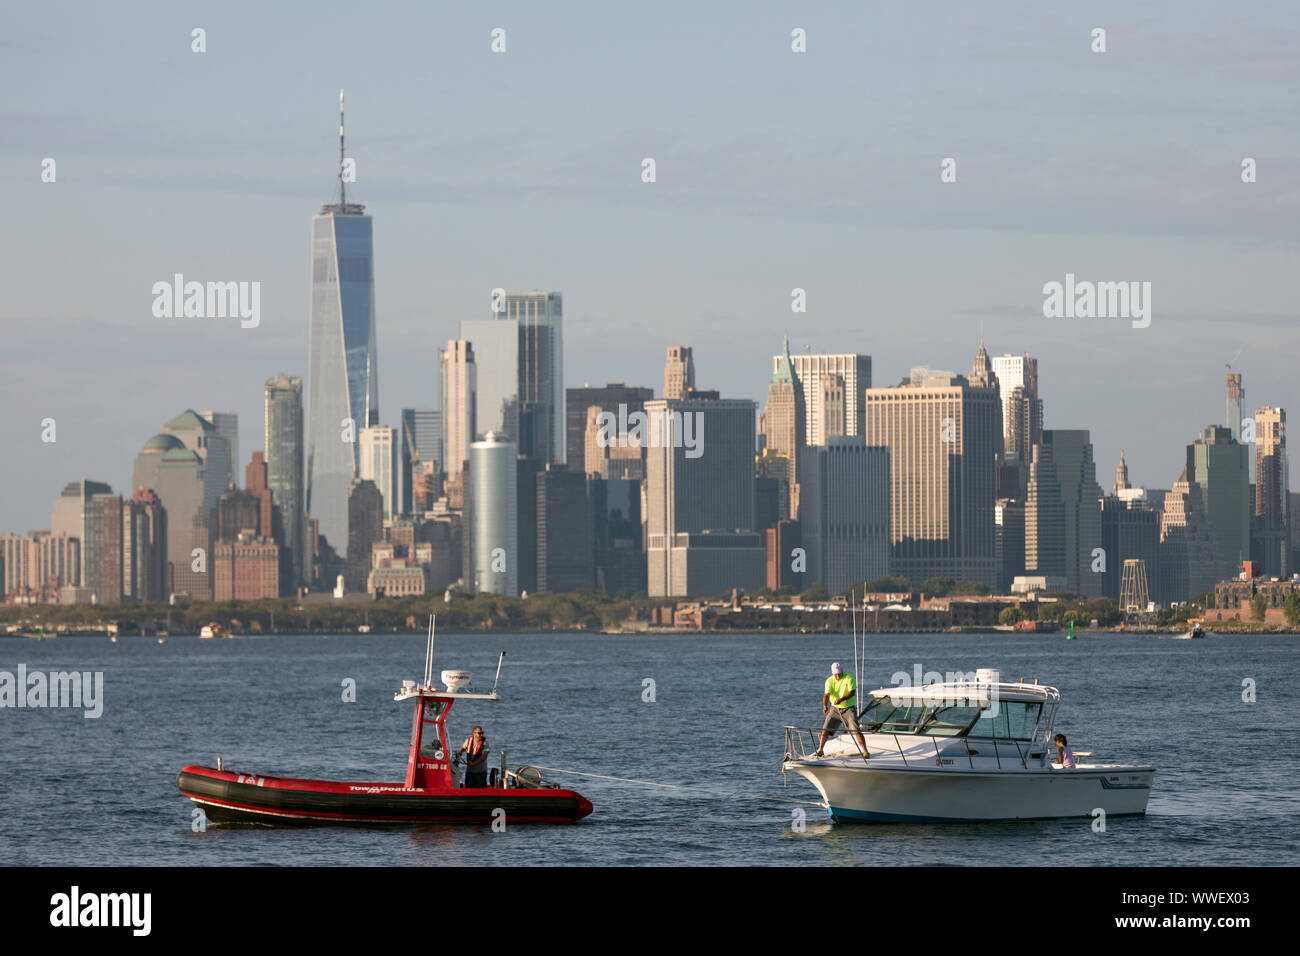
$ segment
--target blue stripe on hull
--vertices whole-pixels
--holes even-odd
[[[828,815],[833,822],[920,823],[994,823],[1049,819],[1074,819],[1091,817],[1090,813],[1067,817],[1040,817],[980,818],[941,817],[873,812],[834,807],[828,807]],[[1109,816],[1145,815],[1145,809],[1128,813],[1108,813]]]

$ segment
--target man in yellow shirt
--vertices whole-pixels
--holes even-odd
[[[823,749],[832,732],[841,724],[854,733],[864,758],[870,757],[856,718],[856,683],[852,674],[843,674],[840,662],[834,662],[831,667],[831,675],[825,682],[822,706],[826,718],[817,749],[813,756],[817,758],[824,756]]]

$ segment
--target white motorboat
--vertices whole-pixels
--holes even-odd
[[[1206,633],[1202,627],[1202,619],[1189,619],[1189,623],[1193,625],[1192,629],[1176,636],[1181,639],[1197,639],[1206,637]]]
[[[1052,728],[1061,699],[1057,688],[1037,684],[1001,682],[997,671],[979,670],[974,680],[874,690],[858,718],[867,754],[865,758],[855,734],[842,732],[827,743],[821,757],[815,754],[820,729],[786,728],[786,751],[782,769],[805,777],[819,790],[833,822],[959,822],[1092,817],[1101,809],[1108,815],[1145,814],[1155,771],[1154,767],[1076,761],[1076,767],[1067,770],[1057,763]]]

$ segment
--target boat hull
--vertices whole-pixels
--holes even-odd
[[[948,768],[922,769],[871,768],[839,761],[791,761],[785,767],[809,779],[821,793],[834,822],[984,822],[1095,816],[1098,809],[1109,815],[1145,814],[1155,770],[1150,767],[1111,766],[1081,767],[1069,770],[1027,770],[984,772]]]
[[[592,812],[592,804],[575,791],[549,788],[533,789],[461,788],[449,789],[406,788],[402,783],[343,782],[255,776],[190,765],[177,774],[177,787],[201,809],[210,821],[221,823],[252,823],[283,826],[332,824],[373,825],[433,822],[492,823],[504,817],[506,823],[564,823],[577,821]]]

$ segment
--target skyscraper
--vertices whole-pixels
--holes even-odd
[[[1195,442],[1187,446],[1186,459],[1188,479],[1200,487],[1207,518],[1218,544],[1216,559],[1219,579],[1233,577],[1241,570],[1241,561],[1250,559],[1250,485],[1248,448],[1234,440],[1230,427],[1209,426]]]
[[[238,464],[239,460],[238,445],[238,416],[234,413],[209,410],[198,412],[200,417],[212,424],[218,435],[226,441],[227,462],[228,472],[223,476],[218,476],[224,483],[222,491],[232,485],[238,487]]]
[[[852,584],[884,577],[889,573],[889,449],[865,446],[861,437],[829,438],[825,446],[807,449],[798,514],[800,534],[807,553],[807,581],[822,583],[832,595],[841,593]]]
[[[646,484],[648,552],[648,586],[650,596],[712,596],[734,587],[756,590],[765,580],[765,549],[762,536],[755,532],[755,477],[754,468],[755,402],[748,400],[659,400],[645,403],[649,425],[645,442],[647,454]]]
[[[446,349],[440,350],[440,378],[441,396],[440,419],[443,469],[449,478],[459,475],[468,456],[470,444],[475,440],[477,432],[477,368],[472,344],[466,340],[450,340]]]
[[[311,552],[306,535],[304,496],[304,421],[301,378],[282,374],[265,382],[264,438],[267,470],[267,485],[280,512],[283,529],[282,545],[289,553],[284,559],[291,572],[284,584],[289,591],[312,580]]]
[[[627,416],[643,410],[645,402],[654,398],[653,388],[628,386],[623,383],[610,383],[602,387],[592,387],[570,388],[566,390],[566,462],[571,470],[583,471],[586,454],[586,437],[589,410],[593,405],[618,417],[621,406],[625,406]]]
[[[379,425],[363,428],[360,433],[360,478],[373,481],[383,498],[383,514],[385,521],[401,515],[400,502],[403,496],[400,486],[401,470],[399,459],[399,438],[395,429]]]
[[[209,484],[205,477],[206,462],[198,453],[187,447],[177,435],[165,432],[150,438],[136,458],[133,473],[133,488],[153,490],[163,508],[166,534],[164,557],[165,592],[185,594],[196,600],[211,600],[210,561],[211,521],[204,505]]]
[[[796,459],[800,451],[806,444],[806,407],[803,387],[789,352],[788,335],[784,340],[781,359],[770,381],[763,419],[766,451]],[[797,481],[798,466],[796,460],[795,471]]]
[[[695,370],[693,360],[693,352],[691,346],[668,346],[665,364],[663,398],[671,400],[684,400],[695,387]]]
[[[788,351],[773,357],[773,373],[777,375],[783,362],[792,361],[795,374],[803,386],[804,397],[806,444],[824,445],[828,436],[839,434],[857,436],[862,434],[863,408],[863,391],[871,387],[871,359],[869,355],[851,354],[798,354],[791,356]],[[825,381],[833,375],[843,379],[841,383]],[[824,407],[828,396],[833,408]]]
[[[562,297],[560,292],[533,291],[529,292],[508,292],[494,303],[495,310],[491,319],[461,321],[458,337],[471,343],[477,368],[476,430],[480,436],[492,431],[515,441],[521,455],[545,462],[565,460],[563,366]]]
[[[567,592],[595,588],[596,574],[595,566],[596,552],[594,502],[589,493],[587,478],[582,472],[551,464],[536,475],[536,562],[537,590],[544,592]]]
[[[992,372],[996,376],[1002,410],[1004,456],[1009,460],[1029,461],[1032,447],[1039,442],[1042,425],[1042,404],[1038,394],[1038,361],[1027,354],[1018,356],[1006,354],[991,358]],[[1020,395],[1015,394],[1016,389],[1021,389]]]
[[[864,390],[864,436],[867,445],[888,447],[890,455],[890,573],[905,575],[917,584],[934,575],[996,586],[998,576],[994,519],[996,460],[1000,439],[998,432],[998,393],[994,388],[972,387],[962,375],[918,368],[900,386]]]
[[[380,492],[372,481],[359,478],[350,483],[348,501],[348,555],[345,563],[346,571],[345,581],[347,590],[354,593],[366,591],[371,562],[371,549],[373,544],[383,539],[383,524],[384,518]]]
[[[489,432],[483,440],[470,445],[469,467],[470,471],[471,561],[467,574],[469,584],[474,593],[489,593],[518,596],[519,535],[517,525],[518,503],[516,445]]]
[[[790,357],[788,336],[784,339],[782,360],[769,384],[765,409],[762,419],[764,442],[763,456],[780,456],[788,460],[787,473],[784,477],[786,509],[776,519],[793,519],[799,514],[801,467],[800,457],[807,443],[807,421],[804,389]],[[759,527],[765,529],[766,525],[761,522]]]
[[[1029,474],[1024,523],[1025,574],[1049,578],[1048,589],[1066,588],[1067,551],[1064,508],[1060,485],[1056,473],[1052,444],[1040,444],[1033,446]]]
[[[1161,520],[1159,559],[1156,600],[1162,603],[1182,602],[1213,590],[1218,580],[1215,557],[1218,549],[1218,543],[1207,520],[1199,485],[1189,481],[1186,466],[1179,479],[1165,496]]]
[[[87,516],[94,507],[92,500],[95,496],[111,494],[111,487],[103,482],[83,479],[66,485],[53,506],[50,532],[56,536],[62,534],[80,541],[80,548],[77,585],[83,586],[90,577],[89,562],[94,560],[93,554],[87,555]]]
[[[1289,573],[1289,483],[1286,438],[1286,414],[1283,408],[1265,407],[1255,412],[1255,485],[1253,558],[1258,561],[1265,576],[1286,577]]]
[[[348,535],[348,492],[359,468],[358,434],[361,428],[379,423],[372,221],[362,205],[346,200],[342,98],[340,91],[340,149],[338,201],[323,205],[319,214],[313,218],[311,300],[308,376],[306,487],[306,511],[318,521],[320,532],[339,553],[345,549]]]
[[[414,513],[413,500],[414,479],[420,471],[419,463],[430,463],[440,468],[442,457],[441,448],[442,444],[440,412],[436,410],[406,408],[401,411],[401,444],[400,459],[401,473],[400,488],[402,495],[398,510],[401,514]]]
[[[1244,391],[1241,374],[1228,372],[1225,377],[1226,383],[1226,416],[1225,425],[1230,431],[1231,437],[1241,440],[1241,427],[1244,398]]]
[[[1069,592],[1089,597],[1101,597],[1104,588],[1105,575],[1099,558],[1104,557],[1108,564],[1113,556],[1097,554],[1102,547],[1101,504],[1102,491],[1096,479],[1096,470],[1088,429],[1054,429],[1043,431],[1043,445],[1051,447],[1061,498],[1065,535],[1065,575]]]
[[[203,463],[204,496],[203,501],[203,517],[209,528],[213,526],[217,501],[233,482],[234,465],[232,461],[229,441],[218,432],[217,426],[191,409],[187,409],[164,425],[163,432],[178,437],[186,448],[195,453]]]

